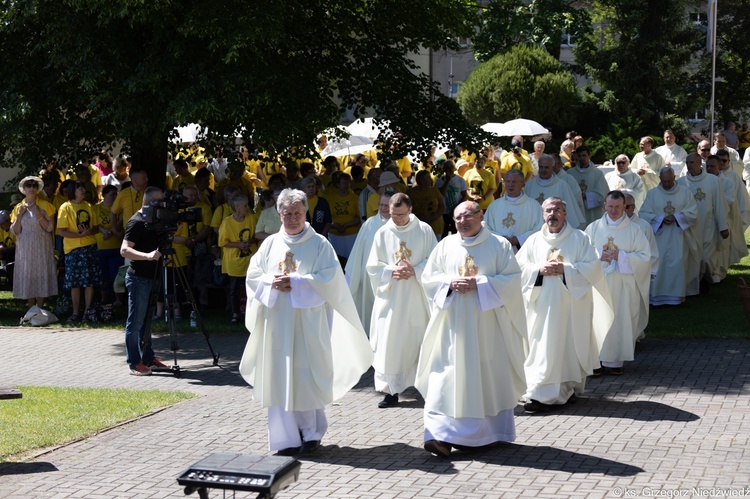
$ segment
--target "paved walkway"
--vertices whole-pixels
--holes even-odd
[[[345,398],[327,409],[330,428],[320,454],[302,462],[301,479],[278,498],[308,497],[556,497],[719,496],[750,497],[750,341],[675,341],[645,340],[623,376],[592,379],[579,403],[556,413],[536,416],[516,410],[517,441],[478,455],[455,454],[449,461],[433,457],[422,449],[422,401],[414,390],[406,393],[400,408],[380,410],[375,407],[381,397],[373,391],[371,372]],[[237,370],[247,335],[217,334],[211,341],[221,356],[221,367],[214,367],[200,333],[180,336],[182,376],[158,375],[140,379],[129,375],[124,362],[123,333],[103,330],[53,329],[6,329],[0,331],[1,384],[128,388],[190,391],[199,395],[158,413],[42,455],[28,462],[0,464],[0,497],[185,497],[175,479],[185,467],[216,451],[266,454],[266,419]],[[167,359],[169,340],[162,336],[155,341],[156,350]]]

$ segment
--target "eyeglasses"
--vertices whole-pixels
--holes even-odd
[[[701,148],[700,151],[707,152],[711,151],[710,150],[710,148]]]
[[[482,210],[478,210],[465,215],[461,215],[456,217],[453,217],[454,221],[458,222],[462,222],[462,221],[471,219]]]
[[[39,185],[35,182],[28,182],[24,184],[25,189],[26,188],[39,188]]]

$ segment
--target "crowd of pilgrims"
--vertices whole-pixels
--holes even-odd
[[[244,280],[249,261],[265,238],[282,227],[275,200],[284,188],[302,189],[308,198],[308,221],[314,230],[327,238],[345,267],[362,225],[369,217],[389,215],[380,200],[382,195],[403,192],[409,195],[415,216],[432,227],[437,240],[457,231],[451,214],[462,201],[476,201],[486,213],[485,222],[492,232],[508,238],[517,249],[530,234],[513,234],[506,221],[493,216],[491,205],[510,188],[517,197],[522,189],[539,204],[551,194],[567,201],[569,224],[582,230],[602,213],[606,190],[624,190],[635,202],[629,213],[640,211],[649,191],[659,186],[666,166],[678,180],[705,174],[707,158],[718,158],[718,165],[706,173],[723,177],[711,213],[702,212],[691,218],[692,242],[688,245],[701,263],[689,271],[701,282],[718,282],[726,276],[726,269],[747,253],[744,238],[748,193],[743,184],[750,166],[750,157],[728,143],[728,137],[738,138],[734,130],[716,133],[712,145],[705,139],[696,148],[697,167],[690,169],[687,152],[675,142],[675,135],[668,129],[659,148],[648,135],[640,140],[640,152],[632,158],[619,154],[603,185],[592,186],[571,173],[590,164],[590,151],[573,131],[562,144],[558,154],[545,154],[545,142],[537,141],[528,153],[521,137],[514,137],[506,150],[490,144],[475,154],[464,148],[431,155],[417,164],[406,158],[378,161],[377,150],[351,156],[304,159],[289,163],[268,160],[243,146],[234,152],[217,150],[211,159],[202,148],[193,145],[174,160],[168,155],[166,167],[166,189],[178,191],[201,212],[200,222],[180,224],[174,235],[175,254],[169,267],[185,267],[191,280],[199,260],[222,268],[211,284],[225,288],[232,322],[239,322],[244,308]],[[127,221],[141,206],[143,193],[149,182],[147,174],[124,153],[113,159],[105,152],[65,170],[51,160],[37,176],[25,177],[18,186],[24,198],[0,213],[0,253],[12,283],[14,296],[42,307],[45,298],[57,295],[60,287],[70,294],[72,309],[68,322],[92,320],[95,301],[121,307],[125,302],[123,288],[114,285],[124,263],[119,251]],[[685,277],[685,289],[666,292],[666,301],[652,300],[652,304],[680,303],[686,295],[697,294]],[[174,317],[180,318],[187,298],[179,289]],[[198,287],[200,303],[207,306],[206,286]],[[318,152],[327,148],[326,136],[319,137]],[[544,188],[562,179],[565,189]],[[653,276],[666,264],[663,257],[661,265],[654,261]],[[160,302],[155,315],[162,318],[164,311]],[[703,232],[705,251],[697,250]],[[706,195],[699,189],[693,193],[696,199]],[[717,222],[706,222],[705,217],[715,217]]]

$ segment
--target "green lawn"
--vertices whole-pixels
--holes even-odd
[[[230,324],[231,313],[224,311],[223,305],[216,306],[200,313],[208,332],[235,332],[239,333],[246,332],[243,322],[236,324]],[[14,299],[11,291],[0,291],[0,327],[18,326],[20,319],[28,309],[25,300]],[[64,323],[68,316],[58,316],[61,322],[46,326],[57,328],[61,326],[91,328],[124,329],[127,310],[123,308],[115,311],[113,320],[107,323],[90,325],[78,323],[70,325]],[[191,330],[189,326],[189,310],[183,305],[184,318],[175,322],[178,332],[187,332]],[[167,324],[163,320],[153,324],[153,331],[159,333],[168,332]],[[54,312],[56,298],[52,297],[45,302],[44,308]],[[212,293],[223,293],[223,290],[211,290]],[[192,330],[199,331],[197,327]]]
[[[22,457],[28,451],[59,445],[92,435],[116,424],[148,413],[159,408],[194,397],[194,394],[182,392],[141,391],[117,389],[93,389],[38,387],[20,387],[24,398],[0,401],[0,461],[11,461]]]

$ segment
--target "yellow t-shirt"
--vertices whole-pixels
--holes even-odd
[[[98,221],[96,217],[96,213],[92,205],[85,201],[78,204],[68,201],[61,206],[57,218],[57,229],[66,229],[72,232],[78,232],[98,225]],[[98,243],[94,234],[79,238],[63,237],[64,252],[67,254],[75,249]]]
[[[412,167],[408,157],[404,157],[396,160],[396,164],[398,165],[400,174],[403,179],[406,176],[407,179],[412,173]]]
[[[218,207],[213,213],[210,223],[210,226],[213,228],[219,229],[224,219],[232,215],[232,209],[226,202]]]
[[[412,188],[407,191],[412,203],[412,212],[417,218],[426,223],[429,223],[436,235],[442,235],[444,225],[444,221],[441,212],[439,217],[430,223],[426,220],[432,218],[439,209],[439,200],[442,199],[442,195],[438,189],[433,186],[423,190],[418,188]]]
[[[127,223],[132,216],[136,212],[142,207],[143,201],[143,193],[135,190],[131,186],[119,192],[110,210],[117,215],[122,223],[123,230],[126,227]]]
[[[225,247],[227,243],[234,242],[249,241],[254,235],[254,231],[257,220],[257,216],[252,213],[248,213],[242,222],[238,222],[233,216],[227,217],[222,223],[219,229],[219,246],[222,247],[222,272],[233,277],[240,277],[245,276],[251,256],[258,250],[255,244],[251,245],[250,250],[246,252],[241,251],[240,248],[230,247]]]
[[[174,242],[173,245],[174,252],[173,262],[167,266],[172,267],[183,267],[187,265],[187,262],[192,253],[188,247],[181,243]],[[177,231],[175,231],[174,236],[185,237],[190,237],[187,223],[183,222],[179,224]]]
[[[366,217],[369,218],[378,214],[379,209],[379,205],[380,195],[376,192],[370,195],[367,199],[366,208]]]
[[[239,189],[239,193],[247,197],[249,201],[249,205],[253,205],[255,192],[255,188],[250,178],[243,176],[238,179],[225,178],[219,182],[216,192],[217,197],[219,202],[223,203],[225,202],[224,195],[224,187],[231,185],[236,187]]]
[[[110,216],[111,208],[110,206],[106,206],[101,203],[93,206],[98,221],[98,225],[102,228],[111,230],[112,228],[111,220]],[[113,249],[120,248],[122,240],[114,235],[104,240],[104,234],[98,232],[95,236],[97,244],[98,250]]]
[[[10,247],[15,245],[17,240],[16,236],[12,230],[5,231],[4,229],[0,228],[0,243],[6,247]]]
[[[337,189],[330,189],[330,192],[326,198],[330,206],[332,218],[332,223],[337,224],[344,224],[349,222],[358,217],[358,197],[350,190],[346,196],[341,196]],[[355,225],[347,228],[342,232],[332,229],[329,231],[334,235],[345,236],[355,234],[359,231],[360,225]]]
[[[517,157],[510,151],[506,151],[501,158],[501,172],[502,178],[509,171],[512,169],[518,169],[522,171],[525,176],[530,172],[533,172],[533,167],[527,154],[524,154],[525,150],[522,150],[521,155]]]
[[[464,174],[464,179],[468,186],[468,192],[474,195],[484,196],[490,189],[497,189],[495,177],[493,173],[484,169],[478,171],[476,168],[472,168]],[[486,210],[489,205],[495,199],[491,196],[480,201],[479,204],[481,209]]]
[[[195,181],[193,173],[189,173],[184,175],[177,175],[173,180],[172,185],[172,189],[176,190],[181,192],[183,188],[190,186],[195,186]]]

